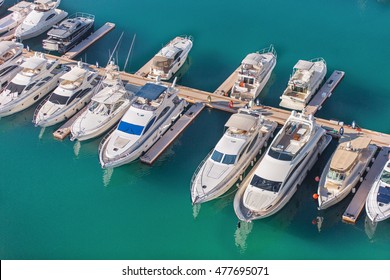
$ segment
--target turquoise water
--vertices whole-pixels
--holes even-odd
[[[232,204],[234,187],[226,196],[193,209],[190,202],[189,186],[192,175],[199,163],[215,144],[223,132],[223,125],[230,114],[206,109],[152,167],[137,162],[109,171],[102,170],[98,162],[97,149],[100,139],[79,144],[68,141],[55,141],[51,135],[57,126],[43,130],[33,127],[31,121],[34,107],[15,115],[0,120],[1,171],[0,198],[0,259],[390,259],[390,221],[381,222],[374,232],[365,226],[365,215],[361,216],[356,225],[348,225],[341,222],[341,216],[351,197],[327,211],[319,212],[311,196],[316,190],[315,176],[319,175],[337,143],[332,143],[310,173],[290,202],[275,216],[238,227]],[[96,15],[96,28],[108,21],[117,23],[116,29],[80,56],[89,62],[104,65],[120,34],[126,32],[118,55],[119,63],[123,65],[134,34],[136,34],[135,47],[126,71],[134,72],[150,59],[159,48],[176,35],[187,34],[194,36],[194,46],[190,54],[188,70],[182,78],[180,84],[213,92],[235,68],[246,54],[273,44],[278,52],[278,61],[271,79],[261,97],[261,103],[277,106],[294,64],[299,59],[309,59],[320,56],[326,59],[329,73],[336,69],[346,71],[346,76],[332,97],[318,114],[319,117],[340,119],[350,124],[354,119],[360,126],[390,134],[389,107],[390,48],[390,6],[389,2],[369,1],[306,0],[288,1],[277,0],[219,1],[214,0],[182,1],[131,1],[119,0],[107,7],[107,1],[95,0],[63,0],[60,6],[71,14],[78,11],[88,12]],[[40,39],[24,42],[34,49],[40,49]],[[325,218],[320,229],[311,222],[318,216]]]

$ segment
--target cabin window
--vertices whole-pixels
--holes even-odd
[[[382,181],[387,184],[390,184],[390,172],[385,170],[384,170],[381,176],[381,181]]]
[[[129,134],[140,136],[144,128],[143,126],[138,125],[130,123],[124,122],[126,121],[121,121],[118,126],[118,130],[126,133]]]
[[[19,66],[16,65],[12,65],[10,66],[3,68],[5,69],[0,70],[0,77],[1,77],[3,76],[17,67]]]
[[[47,21],[52,18],[57,14],[53,13],[49,15],[46,19],[46,21]]]
[[[339,172],[335,170],[330,169],[327,175],[327,178],[334,181],[343,181],[345,178],[345,173]]]
[[[26,86],[25,90],[29,90],[33,87],[34,87],[36,83],[32,83],[30,84],[27,86]]]
[[[158,120],[162,118],[170,109],[169,105],[168,107],[165,107],[160,114],[157,119]]]
[[[120,101],[115,104],[114,105],[112,109],[112,112],[115,112],[119,107],[123,105],[124,102],[122,101]]]
[[[182,50],[180,51],[179,52],[175,54],[174,59],[175,60],[177,60],[179,58],[183,51]]]
[[[250,144],[247,151],[248,152],[253,149],[254,146],[259,136],[257,135],[258,136],[254,138]]]
[[[94,112],[94,110],[98,107],[99,103],[100,102],[92,101],[89,106],[88,109],[90,112]]]
[[[276,159],[284,161],[291,161],[293,159],[293,155],[287,152],[277,150],[277,148],[271,147],[268,152],[268,155],[273,158]]]
[[[250,184],[255,187],[265,190],[274,192],[278,192],[282,184],[282,182],[278,182],[270,180],[265,179],[255,174],[252,179]]]
[[[227,165],[234,164],[237,157],[237,155],[233,155],[225,154],[223,158],[222,163]]]
[[[212,153],[211,159],[215,161],[216,162],[221,162],[221,161],[223,157],[223,153],[220,152],[216,150],[214,150],[213,155]]]
[[[146,126],[144,131],[143,134],[144,134],[148,131],[155,121],[156,119],[156,117],[152,118]]]

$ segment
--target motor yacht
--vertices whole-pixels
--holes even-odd
[[[231,90],[230,96],[233,97],[244,100],[251,100],[256,98],[262,90],[266,84],[269,79],[274,68],[276,64],[277,54],[272,44],[271,46],[255,53],[251,53],[246,56],[241,63],[237,78]]]
[[[263,119],[260,112],[247,109],[241,109],[236,113],[231,116],[225,125],[226,131],[213,150],[206,157],[201,163],[194,174],[191,181],[191,196],[193,204],[206,202],[218,197],[226,192],[239,178],[244,172],[266,142],[266,135],[277,126],[275,123],[268,122]]]
[[[23,48],[23,44],[17,43],[16,42],[2,41],[0,44],[0,89],[1,91],[20,70],[21,70],[20,65],[23,59],[22,56]]]
[[[47,127],[61,122],[71,117],[85,106],[91,99],[95,92],[98,81],[97,77],[98,73],[86,64],[79,62],[75,65],[67,72],[60,77],[60,83],[50,95],[49,97],[42,101],[40,105],[37,108],[34,114],[33,122],[36,126]]]
[[[27,16],[24,20],[21,25],[18,26],[15,32],[15,36],[21,40],[29,39],[37,36],[45,32],[51,28],[55,24],[61,21],[67,17],[68,13],[64,11],[57,8],[61,1],[59,0],[35,0],[33,9]]]
[[[42,41],[43,48],[50,51],[56,51],[61,54],[65,53],[78,43],[80,42],[89,35],[90,35],[93,30],[95,16],[84,13],[77,13],[62,21],[59,25],[55,25],[47,34],[48,38]]]
[[[312,115],[306,116],[304,114],[293,111],[290,116],[273,141],[264,156],[259,162],[254,172],[245,183],[244,182],[237,192],[234,199],[234,209],[239,219],[246,221],[264,218],[273,215],[283,208],[297,190],[297,186],[302,183],[307,173],[315,163],[320,155],[332,139],[321,126],[317,124]]]
[[[129,163],[137,159],[153,145],[169,128],[174,120],[177,119],[187,105],[186,101],[177,96],[178,89],[171,87],[167,87],[161,84],[155,83],[146,83],[136,94],[135,100],[120,121],[116,129],[102,140],[99,149],[99,155],[100,163],[103,168],[114,167]]]
[[[32,8],[32,3],[24,1],[18,3],[12,7],[8,9],[11,13],[0,19],[0,41],[11,40],[13,37],[15,33],[16,28],[20,25],[29,13],[31,12]]]
[[[319,183],[318,190],[318,209],[320,210],[325,209],[337,203],[346,197],[357,184],[365,171],[377,149],[376,145],[370,144],[371,140],[370,138],[354,135],[348,135],[344,134],[336,150],[328,162],[322,173]]]
[[[152,79],[156,79],[157,76],[159,76],[161,80],[169,80],[179,70],[186,60],[187,56],[193,45],[193,38],[190,36],[178,36],[171,41],[165,46],[154,56],[148,77],[148,78]]]
[[[71,140],[84,141],[101,135],[111,128],[120,120],[131,104],[134,94],[126,90],[120,78],[118,66],[111,61],[107,67],[106,66],[105,76],[97,93],[93,96],[91,101],[88,105],[88,109],[79,116],[71,126]]]
[[[286,108],[302,111],[305,107],[313,95],[315,94],[325,77],[327,72],[327,68],[325,60],[321,58],[316,58],[309,61],[303,60],[299,60],[295,66],[294,66],[291,78],[289,80],[288,85],[281,97],[281,101],[279,105]]]
[[[58,60],[48,59],[41,53],[35,53],[32,57],[28,58],[20,65],[21,69],[0,94],[0,115],[1,117],[10,115],[23,110],[29,107],[37,102],[48,94],[57,86],[60,76],[66,71],[67,67],[63,65],[60,65]]]
[[[375,181],[367,197],[365,207],[368,218],[373,222],[379,222],[388,219],[390,216],[390,158],[386,163],[382,171]]]

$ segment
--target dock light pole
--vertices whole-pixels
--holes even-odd
[[[354,130],[356,127],[356,122],[354,121],[353,120],[351,126]]]

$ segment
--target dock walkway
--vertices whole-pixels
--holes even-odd
[[[101,27],[85,39],[75,46],[62,56],[63,57],[68,59],[72,59],[78,55],[91,45],[95,43],[96,41],[100,39],[116,27],[114,23],[107,22]]]
[[[336,88],[343,78],[345,74],[345,72],[337,70],[335,70],[329,78],[319,90],[318,90],[316,94],[308,104],[305,108],[305,113],[308,114],[315,115],[316,112],[321,109],[323,104],[326,100],[328,98],[332,95],[334,89]]]
[[[71,132],[71,127],[72,125],[76,120],[88,107],[89,106],[85,106],[85,107],[73,116],[67,121],[59,128],[53,133],[54,138],[61,140],[65,139]]]
[[[222,84],[214,91],[214,94],[219,95],[228,96],[228,95],[232,88],[236,80],[237,80],[238,74],[241,68],[241,64]]]
[[[157,142],[140,158],[141,162],[149,164],[153,164],[153,163],[171,144],[184,130],[198,115],[202,110],[206,106],[202,103],[196,103],[191,106],[183,116],[179,118],[176,122]]]
[[[376,158],[374,162],[354,196],[348,207],[344,213],[342,217],[343,221],[350,223],[355,223],[364,207],[368,194],[372,186],[378,175],[379,175],[388,159],[388,153],[390,152],[390,148],[386,147],[383,147]]]

